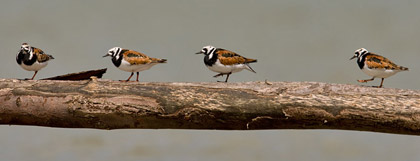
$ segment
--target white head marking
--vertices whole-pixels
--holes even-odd
[[[109,55],[112,57],[116,57],[116,59],[119,59],[119,55],[122,50],[122,48],[118,47],[113,47],[115,48],[111,48],[108,52],[108,56]]]
[[[362,56],[370,52],[368,50],[364,48],[359,48],[361,49],[357,49],[355,52],[355,55],[354,56],[358,58],[358,61],[362,61],[361,58],[362,60]]]
[[[209,59],[211,59],[212,58],[214,53],[216,49],[214,46],[209,46],[211,45],[207,46],[206,46],[202,48],[201,53],[206,54],[204,55],[209,55]]]
[[[33,58],[33,54],[34,54],[31,46],[26,43],[23,43],[21,46],[21,50],[22,50],[27,53],[29,54],[29,59],[32,59]]]

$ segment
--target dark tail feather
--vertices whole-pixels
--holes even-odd
[[[408,71],[409,69],[410,68],[400,66],[400,70],[404,71]]]
[[[55,59],[52,55],[48,55],[49,59]]]
[[[154,63],[166,63],[167,59],[161,59],[155,58],[151,58],[153,64]]]
[[[161,63],[166,63],[167,59],[159,59],[158,62]]]
[[[258,61],[255,59],[246,59],[246,63],[253,63]]]
[[[248,65],[250,64],[246,64],[247,68],[248,66],[248,70],[250,70],[252,72],[256,73],[256,71],[251,68],[252,67]],[[256,60],[255,61],[256,63]]]

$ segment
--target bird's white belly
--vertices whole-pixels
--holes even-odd
[[[138,72],[150,69],[153,66],[159,63],[142,64],[131,65],[131,64],[123,59],[119,67],[117,67],[121,70],[129,72]]]
[[[401,71],[399,70],[392,70],[382,69],[374,68],[370,69],[366,67],[362,69],[363,72],[370,76],[380,78],[386,78],[391,76]]]
[[[20,65],[22,68],[28,71],[38,71],[42,69],[43,68],[48,65],[48,62],[44,62],[40,63],[36,61],[35,63],[30,66],[26,65],[22,62]]]
[[[219,60],[217,60],[216,63],[211,66],[207,66],[210,70],[219,73],[233,73],[242,71],[243,69],[247,69],[247,66],[244,64],[225,65],[221,64]]]

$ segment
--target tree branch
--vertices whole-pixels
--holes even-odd
[[[103,74],[106,73],[107,68],[103,68],[105,69],[92,70],[79,72],[77,73],[72,73],[58,76],[47,78],[41,79],[44,80],[86,80],[90,79],[90,77],[94,76],[98,78],[102,78]]]
[[[217,129],[236,130],[259,129],[340,129],[405,134],[420,135],[420,91],[383,88],[376,88],[343,84],[333,84],[310,82],[276,82],[272,83],[262,82],[230,83],[149,83],[123,82],[95,79],[83,81],[54,81],[48,80],[28,81],[0,79],[0,124],[31,125],[72,128],[118,129],[125,128],[142,128],[201,129]]]

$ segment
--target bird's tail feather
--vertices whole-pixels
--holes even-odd
[[[167,59],[161,59],[155,58],[151,58],[152,60],[152,62],[157,63],[166,63]]]
[[[410,68],[400,66],[400,70],[404,71],[408,71],[409,69]]]
[[[246,61],[246,63],[252,63],[257,62],[257,59],[251,59],[247,58]]]
[[[246,69],[252,72],[256,73],[256,71],[251,68],[252,67],[248,65],[250,64],[246,64],[247,68]]]

